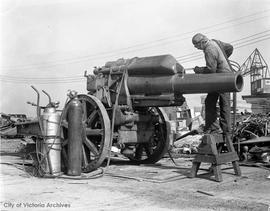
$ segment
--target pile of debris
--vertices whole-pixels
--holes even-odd
[[[192,154],[198,152],[198,145],[199,145],[201,141],[202,135],[191,135],[187,136],[174,142],[174,149],[172,151],[179,154],[181,153],[186,154]]]
[[[16,123],[18,123],[28,121],[27,116],[24,114],[10,114],[0,113],[0,137],[5,138],[17,138],[21,137],[17,135],[17,130]]]
[[[177,154],[193,154],[197,152],[198,152],[198,147],[201,141],[202,136],[203,136],[202,134],[198,134],[198,130],[192,130],[190,131],[186,131],[188,132],[176,135],[175,140],[173,144],[173,148],[171,150],[172,153]]]
[[[269,136],[270,134],[270,113],[268,114],[258,114],[244,115],[242,116],[237,120],[235,132],[235,138],[242,140],[246,140],[256,138],[263,136]]]
[[[234,134],[234,139],[233,139],[235,147],[240,155],[240,159],[246,161],[250,160],[263,162],[268,164],[270,161],[270,113],[266,114],[258,114],[244,115],[238,119],[235,130]]]
[[[6,114],[2,113],[0,113],[0,130],[3,130],[11,126],[12,126],[13,122],[10,118],[10,116]]]
[[[233,140],[234,146],[239,156],[241,161],[246,161],[259,162],[263,163],[270,164],[270,113],[268,114],[254,114],[242,115],[238,117],[235,129],[234,130],[234,135]],[[172,153],[185,155],[186,154],[193,154],[197,152],[198,146],[200,144],[203,134],[200,134],[193,132],[197,130],[193,130],[179,136],[175,138],[174,144],[171,150]]]

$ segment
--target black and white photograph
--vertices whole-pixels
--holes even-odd
[[[0,211],[168,211],[213,211],[244,211],[248,210],[270,211],[270,0],[264,0],[99,0],[0,0],[0,204]]]

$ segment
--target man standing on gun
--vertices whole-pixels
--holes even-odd
[[[193,36],[192,41],[194,47],[200,50],[203,50],[205,56],[206,66],[204,67],[200,67],[196,66],[193,71],[197,74],[225,73],[232,71],[228,58],[233,52],[233,46],[227,43],[222,42],[217,40],[209,39],[204,35],[200,33]],[[220,133],[220,127],[224,135],[227,135],[231,133],[230,106],[230,93],[210,92],[207,96],[205,100],[205,122],[204,133]],[[219,99],[220,115],[220,120],[218,125],[217,119],[218,115],[216,104]]]

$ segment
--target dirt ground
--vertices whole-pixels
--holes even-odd
[[[21,139],[13,139],[11,140],[1,139],[1,189],[0,206],[1,210],[69,210],[79,211],[84,210],[160,210],[269,210],[270,200],[270,180],[268,177],[270,173],[269,169],[256,167],[241,166],[242,176],[240,177],[235,176],[230,164],[222,165],[222,170],[223,182],[215,182],[207,170],[208,165],[204,164],[198,172],[199,176],[195,178],[188,178],[192,162],[192,158],[175,158],[177,166],[168,158],[163,159],[154,165],[141,165],[139,166],[131,165],[125,160],[116,157],[112,159],[111,165],[105,171],[102,177],[94,178],[90,179],[89,175],[82,175],[85,177],[69,178],[64,176],[57,178],[39,178],[31,176],[25,171],[22,158],[18,152],[23,145]],[[101,173],[101,169],[95,172],[90,175]]]

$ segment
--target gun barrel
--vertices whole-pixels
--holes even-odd
[[[134,76],[128,77],[127,84],[131,95],[134,94],[157,95],[166,93],[189,94],[207,93],[214,92],[240,92],[243,87],[243,76],[239,73],[214,73],[212,74],[187,74],[183,75],[177,74],[170,76],[158,76],[156,77],[152,76],[132,77]]]
[[[242,90],[244,82],[243,79],[242,75],[238,73],[237,74],[231,73],[218,73],[214,74],[186,74],[184,77],[180,78],[175,78],[174,83],[174,88],[175,92],[179,92],[185,94],[205,93],[214,92],[239,92]]]

